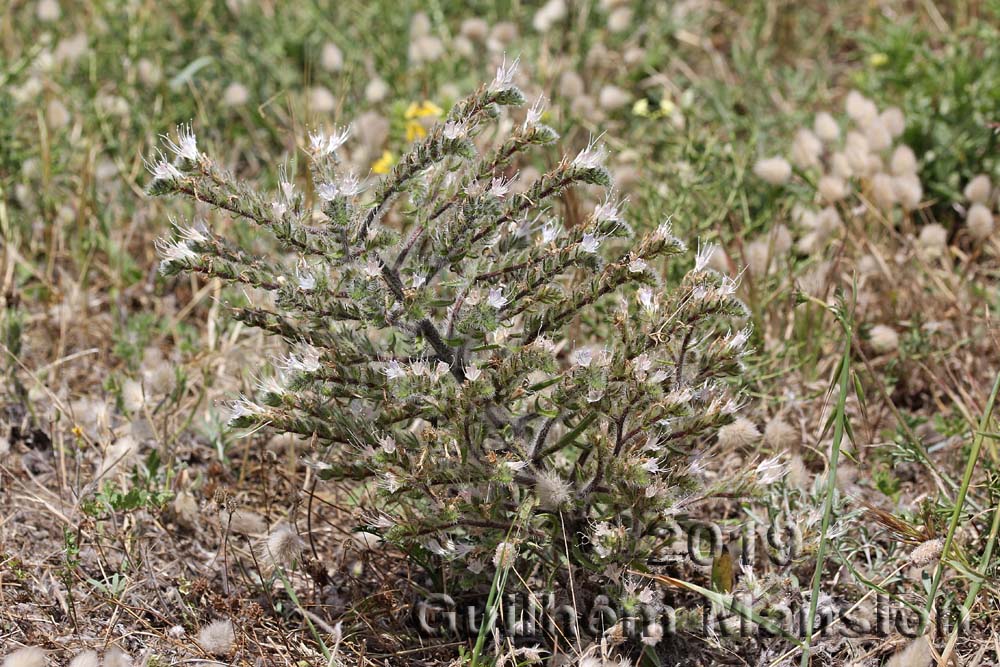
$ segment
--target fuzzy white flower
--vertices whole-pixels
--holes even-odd
[[[306,291],[310,291],[314,289],[316,285],[316,277],[306,268],[304,264],[301,264],[296,267],[296,279],[299,289]]]
[[[602,145],[598,145],[592,140],[583,150],[579,152],[572,162],[572,166],[583,169],[594,169],[602,167],[607,155],[606,148]]]
[[[585,367],[589,367],[593,359],[593,349],[588,347],[584,347],[576,350],[570,355],[570,361],[574,366]]]
[[[153,181],[172,181],[182,178],[183,174],[172,164],[164,159],[161,159],[152,164],[147,164],[147,168],[153,176]]]
[[[878,117],[878,113],[877,108],[872,101],[868,99],[858,91],[852,89],[847,96],[845,102],[845,106],[848,116],[862,127],[866,127],[872,120]]]
[[[378,484],[380,487],[385,489],[390,493],[395,493],[401,486],[399,481],[395,474],[388,472],[380,477]]]
[[[602,222],[615,222],[620,221],[621,217],[620,212],[620,202],[613,200],[610,194],[600,203],[596,206],[592,214],[595,221]]]
[[[259,415],[265,412],[264,408],[242,394],[238,399],[230,403],[229,408],[230,413],[229,422],[231,423],[243,417],[254,416]]]
[[[558,236],[560,229],[559,223],[554,219],[545,223],[542,228],[542,243],[546,245],[554,241]]]
[[[259,378],[256,383],[256,387],[259,392],[263,394],[267,394],[282,395],[286,392],[287,388],[284,383],[284,378],[280,375],[270,375],[270,376]]]
[[[430,377],[432,381],[436,382],[449,372],[450,368],[448,364],[443,361],[439,361],[435,367],[430,373]]]
[[[642,273],[648,269],[648,264],[642,259],[637,257],[630,259],[628,266],[628,271],[631,273]]]
[[[748,326],[740,330],[735,334],[730,337],[727,343],[727,348],[731,350],[742,350],[749,340],[751,333],[751,328]]]
[[[462,121],[448,121],[443,128],[443,135],[446,139],[453,140],[464,138],[467,134],[468,130],[466,123]]]
[[[390,91],[389,85],[382,78],[376,77],[367,83],[364,91],[366,100],[373,104],[381,102],[389,95]]]
[[[545,109],[545,98],[540,95],[528,110],[526,114],[524,125],[525,128],[529,128],[540,122]]]
[[[501,176],[492,178],[490,186],[489,193],[496,198],[501,199],[506,196],[509,190],[509,181],[507,181]]]
[[[519,65],[519,57],[514,59],[509,65],[506,61],[506,56],[497,68],[495,77],[488,87],[489,91],[495,93],[510,88]]]
[[[471,382],[474,382],[480,378],[482,374],[482,372],[480,368],[472,364],[466,366],[464,370],[466,379]]]
[[[170,241],[159,239],[155,242],[155,246],[162,258],[165,265],[175,262],[194,262],[198,257],[197,253],[189,247],[184,240]]]
[[[390,360],[381,371],[385,374],[388,380],[396,380],[405,377],[407,374],[407,368],[405,367],[396,360]]]
[[[695,259],[694,272],[699,273],[705,270],[710,264],[713,256],[717,248],[717,244],[709,244],[703,245],[699,244]]]
[[[40,22],[53,22],[58,20],[61,16],[61,9],[58,0],[39,0],[36,6],[36,16]]]
[[[658,307],[653,290],[647,286],[643,286],[638,289],[637,294],[638,301],[643,310],[647,313],[655,313]]]
[[[756,466],[755,473],[759,484],[765,486],[772,484],[780,479],[786,474],[787,470],[786,466],[782,463],[780,455],[766,459]]]
[[[498,286],[490,289],[487,299],[487,303],[496,310],[499,310],[507,304],[507,300],[503,293],[503,286]]]
[[[68,667],[100,667],[101,661],[96,651],[92,650],[86,650],[75,656],[69,663]]]
[[[197,141],[190,124],[183,124],[177,126],[178,141],[176,143],[166,136],[162,136],[168,148],[178,157],[191,161],[195,161],[199,158],[200,154],[197,147]]]
[[[581,251],[592,255],[598,251],[600,243],[599,239],[593,233],[586,233],[580,242],[579,247]]]
[[[294,354],[290,354],[282,361],[282,367],[289,372],[303,372],[314,373],[320,369],[320,355],[319,351],[311,347],[304,347],[298,355]]]
[[[175,225],[179,235],[186,243],[206,243],[209,239],[209,235],[207,227],[202,223],[198,223],[190,226]]]
[[[363,274],[370,279],[375,278],[381,275],[381,265],[377,258],[373,255],[370,255],[362,266],[361,269]]]
[[[339,189],[336,184],[328,182],[319,185],[316,190],[318,196],[321,199],[328,202],[335,200],[340,194]]]
[[[854,174],[854,170],[851,165],[851,162],[845,153],[839,151],[833,153],[830,157],[830,173],[841,178],[846,179],[851,178]]]

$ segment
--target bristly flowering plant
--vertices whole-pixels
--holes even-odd
[[[500,68],[494,81],[460,102],[373,186],[344,171],[337,154],[350,132],[313,133],[308,147],[316,205],[283,176],[277,193],[264,193],[221,170],[199,150],[189,127],[166,145],[174,155],[151,162],[152,194],[184,194],[268,230],[292,257],[258,257],[202,226],[179,229],[175,239],[160,242],[163,273],[194,272],[255,288],[260,303],[234,309],[235,319],[286,339],[293,349],[274,376],[261,380],[258,397],[234,402],[234,427],[263,425],[317,439],[324,478],[377,481],[381,503],[368,529],[426,563],[472,582],[490,582],[492,565],[512,555],[547,582],[571,565],[593,573],[594,582],[645,566],[662,541],[660,525],[692,499],[711,491],[700,487],[694,468],[709,439],[738,409],[725,381],[738,373],[748,331],[724,332],[719,323],[746,316],[733,280],[707,268],[712,248],[700,248],[692,270],[675,286],[665,287],[658,272],[663,260],[687,252],[667,221],[635,241],[612,191],[578,225],[564,226],[551,205],[561,193],[581,183],[611,188],[603,148],[593,143],[573,158],[565,158],[523,191],[515,194],[503,174],[522,151],[558,140],[556,132],[542,123],[540,103],[497,145],[483,146],[482,131],[507,108],[524,103],[509,65]],[[398,212],[402,225],[385,223],[390,208]]]

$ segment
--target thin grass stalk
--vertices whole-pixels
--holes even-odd
[[[962,608],[961,622],[953,629],[946,646],[942,654],[938,664],[943,667],[947,664],[956,644],[960,627],[969,617],[971,609],[986,578],[988,570],[1000,528],[1000,504],[994,510],[992,523],[985,550],[981,558],[977,574],[980,576],[973,581]]]
[[[811,596],[802,656],[800,663],[801,667],[807,667],[810,663],[810,648],[813,634],[812,630],[819,599],[828,539],[827,535],[832,518],[840,451],[845,431],[845,410],[848,393],[851,386],[850,376],[852,332],[847,322],[841,318],[841,323],[845,330],[844,350],[840,366],[839,381],[839,392],[834,419],[833,445],[830,458],[821,528],[820,540],[816,556],[816,565],[812,579]]]
[[[953,508],[945,541],[931,584],[925,609],[925,627],[931,615],[943,574],[946,561],[953,543],[967,495],[986,434],[986,430],[991,419],[997,396],[1000,391],[1000,373],[998,373],[978,429],[975,433],[956,501]]]

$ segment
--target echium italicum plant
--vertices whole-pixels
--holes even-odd
[[[657,266],[687,251],[667,221],[635,241],[612,190],[603,148],[593,143],[573,158],[564,158],[525,190],[514,194],[504,172],[522,151],[557,141],[557,132],[541,123],[542,104],[535,104],[496,146],[482,140],[485,127],[524,100],[509,65],[500,68],[494,81],[460,102],[381,179],[370,186],[343,170],[338,154],[350,131],[310,135],[311,172],[319,211],[283,174],[277,194],[264,193],[236,180],[200,152],[190,128],[180,128],[169,160],[161,154],[151,165],[153,194],[184,194],[270,231],[289,256],[257,257],[201,225],[178,229],[175,239],[160,242],[163,273],[194,272],[257,288],[261,304],[233,308],[235,319],[285,339],[293,350],[259,386],[259,396],[234,402],[233,426],[264,426],[309,437],[320,443],[323,478],[377,481],[381,504],[366,528],[440,572],[489,583],[495,563],[541,564],[548,577],[565,570],[566,558],[600,578],[646,565],[662,541],[660,525],[687,503],[708,492],[697,480],[698,455],[718,428],[732,421],[738,406],[725,381],[738,373],[748,330],[726,331],[729,321],[747,316],[733,280],[706,268],[713,248],[700,248],[691,271],[672,289],[662,283]],[[582,222],[568,227],[550,206],[561,193],[579,184],[604,186],[608,194]],[[387,213],[395,207],[402,224],[387,226]]]

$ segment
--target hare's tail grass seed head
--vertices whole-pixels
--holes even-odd
[[[611,187],[604,145],[597,139],[514,192],[505,175],[525,166],[530,149],[557,140],[537,105],[494,146],[487,141],[486,127],[525,99],[514,83],[516,61],[502,63],[493,81],[459,102],[378,179],[363,181],[345,172],[337,153],[352,139],[348,130],[310,136],[308,150],[318,211],[286,177],[274,193],[237,180],[200,151],[188,126],[167,144],[174,158],[153,161],[151,192],[197,199],[271,233],[285,252],[261,257],[201,225],[185,227],[159,244],[165,277],[190,271],[247,288],[251,301],[232,310],[235,319],[284,339],[291,348],[273,379],[259,378],[260,395],[236,400],[230,425],[238,428],[269,427],[314,439],[329,453],[318,471],[322,478],[375,482],[378,520],[366,528],[432,567],[449,567],[469,583],[491,582],[490,566],[560,567],[550,554],[563,552],[562,526],[602,526],[600,539],[569,554],[595,573],[643,567],[656,548],[655,523],[702,488],[692,458],[717,439],[745,444],[760,437],[753,423],[736,421],[739,403],[728,387],[741,370],[749,330],[741,328],[748,311],[735,295],[737,281],[710,268],[714,247],[704,245],[694,259],[666,221],[638,237],[626,222],[622,203],[609,191],[578,224],[565,225],[560,217],[559,196],[578,185]],[[266,539],[273,565],[290,565],[302,545],[292,528],[281,525]],[[671,258],[695,266],[675,284],[667,284],[656,268]],[[584,584],[597,588],[615,581],[593,573]],[[629,549],[611,548],[631,534]],[[395,223],[383,224],[391,209]]]
[[[32,646],[28,646],[8,652],[2,663],[2,667],[47,667],[49,661],[45,652],[40,648]]]

